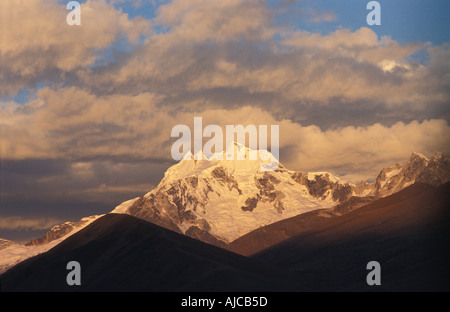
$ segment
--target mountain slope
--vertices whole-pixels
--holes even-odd
[[[259,253],[252,257],[263,262],[292,270],[298,280],[309,285],[311,290],[342,291],[378,290],[385,291],[421,291],[450,290],[448,283],[450,256],[448,247],[450,242],[450,212],[448,206],[450,198],[450,182],[437,188],[421,183],[417,183],[393,195],[380,199],[337,218],[333,218],[313,228]],[[369,287],[366,283],[367,263],[374,260],[381,264],[382,285]]]
[[[256,261],[229,252],[220,248],[203,243],[128,215],[110,214],[102,217],[47,252],[22,262],[0,276],[2,291],[245,291],[287,290],[291,287],[286,281],[289,277],[283,275],[282,271],[271,268]],[[78,261],[81,266],[81,286],[71,287],[66,284],[66,264],[70,261]]]
[[[33,240],[25,244],[14,243],[10,241],[2,245],[1,244],[2,239],[0,239],[0,274],[4,272],[18,263],[32,257],[47,251],[99,218],[101,215],[86,217],[77,222],[66,222],[63,224],[54,226],[43,236]]]
[[[353,210],[361,207],[373,201],[373,197],[351,197],[350,199],[330,209],[321,209],[309,212],[290,218],[276,222],[254,230],[236,239],[226,246],[228,250],[245,256],[249,256],[275,245],[285,240],[314,228],[333,218],[338,217]]]

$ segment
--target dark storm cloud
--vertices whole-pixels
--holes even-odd
[[[139,162],[123,163],[104,160],[85,162],[72,162],[68,160],[20,160],[14,161],[10,160],[2,161],[1,171],[2,207],[0,216],[12,216],[26,212],[31,215],[52,216],[62,216],[66,215],[79,216],[85,215],[87,211],[98,214],[111,211],[115,206],[126,200],[146,193],[159,183],[167,166],[163,164],[147,162]]]

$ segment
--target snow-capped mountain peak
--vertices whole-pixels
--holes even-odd
[[[220,167],[225,168],[229,173],[246,174],[251,174],[252,172],[265,171],[275,162],[278,168],[278,163],[275,158],[268,150],[254,150],[235,142],[231,142],[224,151],[214,153],[210,155],[205,155],[201,150],[194,155],[190,151],[183,157],[181,161],[171,167],[167,170],[161,183],[164,184],[174,181],[194,176],[210,175],[216,168]]]
[[[253,150],[233,142],[235,155],[231,158],[230,149],[209,156],[195,157],[191,154],[167,170],[164,177],[156,188],[138,200],[126,209],[127,213],[179,232],[208,241],[227,243],[259,227],[312,210],[331,207],[340,200],[352,195],[351,186],[340,182],[338,178],[328,173],[322,172],[301,176],[295,172],[285,169],[283,165],[277,163],[277,169],[272,171],[261,170],[263,164],[270,163],[273,156],[267,151]]]

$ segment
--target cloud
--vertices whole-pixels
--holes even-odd
[[[238,0],[220,1],[198,0],[185,1],[183,0],[175,0],[167,4],[160,6],[157,12],[156,23],[170,28],[168,35],[159,38],[165,42],[175,39],[173,38],[193,43],[207,40],[211,40],[216,42],[239,39],[254,40],[269,38],[274,34],[270,28],[266,27],[270,21],[272,13],[266,6],[264,1],[260,0]]]
[[[146,154],[148,158],[157,157],[160,153],[153,155],[149,153],[149,146],[143,143],[144,137],[157,137],[161,130],[155,121],[167,116],[164,110],[157,109],[153,94],[141,94],[137,96],[109,96],[99,97],[83,90],[71,87],[54,90],[47,88],[39,90],[37,99],[24,106],[17,106],[13,114],[10,110],[1,120],[1,125],[3,133],[7,139],[2,141],[2,147],[3,157],[15,159],[34,158],[72,158],[108,156],[112,157],[125,154]],[[116,152],[111,151],[111,146],[115,146]],[[161,144],[157,140],[153,140],[153,144]],[[153,145],[154,150],[158,150],[158,145]],[[17,120],[16,124],[11,124],[11,120]]]
[[[327,10],[323,11],[318,11],[310,8],[306,10],[306,15],[308,16],[308,20],[311,22],[316,23],[329,22],[333,22],[337,20],[337,15],[332,11]]]
[[[78,72],[78,78],[82,85],[96,94],[136,94],[147,92],[165,95],[165,105],[194,111],[199,105],[228,108],[238,105],[250,105],[266,109],[285,118],[292,118],[313,124],[319,122],[321,127],[328,127],[359,120],[361,125],[367,125],[383,119],[392,124],[399,120],[406,121],[440,118],[450,119],[450,112],[447,104],[450,98],[449,90],[448,67],[443,65],[448,57],[448,48],[416,43],[401,44],[387,37],[379,38],[371,29],[363,27],[355,31],[341,29],[327,35],[317,34],[275,26],[257,0],[248,3],[258,8],[248,13],[257,15],[255,27],[246,26],[238,27],[239,23],[228,24],[228,15],[243,19],[248,17],[238,12],[247,12],[240,1],[227,2],[225,10],[210,0],[210,5],[200,7],[201,1],[174,2],[160,8],[156,19],[168,27],[167,31],[155,34],[143,45],[131,54],[120,59],[117,65],[105,68],[88,68]],[[334,113],[334,119],[316,115],[317,108],[326,108]],[[413,56],[418,53],[424,53],[431,59],[426,63],[419,63]],[[214,20],[210,23],[201,18],[204,14]],[[195,26],[191,19],[203,21]],[[259,29],[256,34],[248,29]],[[358,118],[347,118],[354,115],[358,113]],[[221,12],[220,18],[214,14]],[[283,39],[275,39],[276,34]]]
[[[398,122],[391,126],[384,126],[378,123],[369,126],[359,127],[350,126],[323,131],[316,126],[303,127],[291,124],[291,128],[282,138],[285,144],[295,148],[291,149],[291,155],[285,165],[304,171],[314,171],[323,170],[331,172],[355,183],[361,180],[373,180],[382,168],[400,162],[404,162],[409,159],[411,152],[418,151],[430,156],[437,152],[450,153],[450,127],[447,121],[441,120],[427,120],[422,122],[415,121],[408,123]]]
[[[14,118],[6,117],[10,123],[3,127],[4,138],[2,142],[3,158],[15,160],[39,158],[68,159],[73,163],[63,174],[85,183],[92,179],[94,171],[93,161],[108,160],[113,171],[125,162],[135,163],[140,161],[161,162],[166,166],[171,163],[170,150],[175,139],[170,137],[171,129],[177,124],[185,124],[193,128],[193,117],[202,116],[204,125],[215,124],[220,126],[241,124],[245,126],[251,124],[280,125],[280,147],[289,149],[289,154],[281,154],[282,162],[290,169],[306,171],[327,170],[343,175],[358,172],[361,177],[371,178],[384,166],[407,159],[413,151],[429,154],[436,152],[450,153],[450,128],[447,121],[440,119],[406,122],[398,121],[390,126],[378,123],[362,126],[346,126],[324,129],[314,125],[304,125],[291,119],[276,117],[268,110],[249,105],[226,108],[208,108],[209,104],[205,102],[203,107],[193,105],[197,110],[178,110],[161,105],[165,99],[150,93],[141,94],[137,96],[118,95],[110,96],[97,96],[73,87],[54,90],[47,88],[40,90],[38,99],[28,105],[16,107],[16,111],[10,112],[14,107],[9,106],[8,111]],[[91,190],[100,190],[101,182],[87,187]],[[101,173],[96,176],[105,176],[106,170]]]
[[[1,48],[3,59],[0,93],[6,95],[43,80],[47,82],[52,90],[72,86],[95,96],[151,94],[162,99],[158,104],[173,109],[196,111],[199,107],[212,108],[229,108],[248,105],[272,111],[276,116],[326,128],[345,125],[368,125],[381,121],[392,124],[400,120],[405,122],[439,118],[450,119],[448,104],[450,97],[448,71],[449,47],[445,45],[439,47],[418,43],[401,44],[387,37],[378,38],[375,32],[365,27],[356,30],[340,29],[326,35],[308,32],[275,22],[273,13],[264,1],[256,0],[209,1],[203,0],[169,2],[160,5],[153,20],[132,19],[105,0],[83,2],[83,26],[77,28],[58,23],[61,14],[68,14],[63,6],[43,6],[44,0],[34,0],[20,10],[24,20],[11,17],[11,30],[7,35],[8,43]],[[122,38],[134,48],[119,52],[115,47]],[[419,52],[427,55],[430,61],[420,64],[413,56]],[[47,31],[37,31],[36,23],[45,25]],[[310,11],[319,15],[322,11]],[[106,131],[104,127],[96,132]]]
[[[2,43],[0,47],[2,62],[0,66],[0,94],[5,95],[13,95],[26,86],[34,86],[37,82],[48,81],[52,82],[70,77],[77,69],[92,66],[95,62],[103,57],[107,49],[120,38],[124,38],[130,45],[138,43],[139,36],[150,33],[150,22],[141,18],[129,19],[127,15],[116,9],[104,0],[89,0],[82,4],[82,26],[69,26],[66,22],[67,10],[66,5],[44,0],[32,0],[26,1],[2,0],[2,10],[15,14],[2,14],[2,25],[7,26],[2,31]]]
[[[124,162],[119,160],[104,160],[76,161],[60,159],[42,159],[8,160],[2,159],[2,202],[1,215],[20,215],[23,211],[29,215],[38,217],[46,215],[56,217],[76,219],[89,214],[100,214],[109,212],[117,205],[124,201],[147,193],[159,183],[163,176],[169,164],[149,161]]]
[[[49,229],[54,226],[66,222],[63,220],[52,218],[25,218],[21,216],[2,216],[0,219],[0,230],[44,230]]]

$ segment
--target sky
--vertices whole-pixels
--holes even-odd
[[[226,0],[91,0],[81,1],[81,26],[69,26],[66,22],[68,0],[1,0],[0,7],[0,106],[1,162],[0,237],[22,241],[41,235],[53,225],[66,221],[76,221],[85,216],[106,213],[125,200],[145,194],[158,184],[167,168],[175,163],[169,152],[174,141],[170,136],[172,127],[179,124],[193,125],[194,116],[202,116],[204,125],[280,125],[280,160],[288,169],[302,171],[328,171],[346,181],[357,183],[362,180],[373,181],[383,167],[406,161],[413,151],[430,156],[437,152],[450,153],[450,29],[449,24],[450,2],[446,0],[413,0],[379,1],[381,9],[381,25],[367,25],[367,1],[355,0]]]

